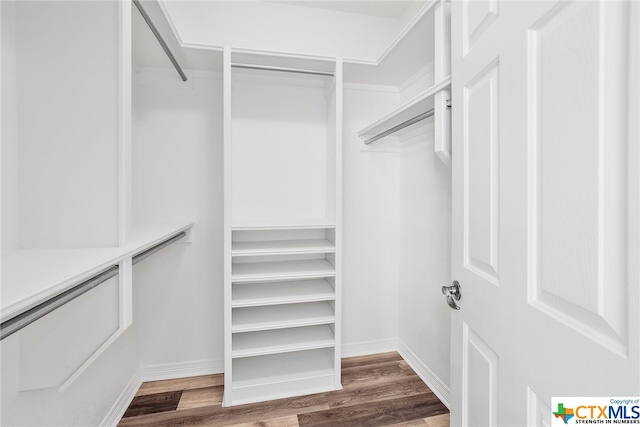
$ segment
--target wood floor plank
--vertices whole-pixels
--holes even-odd
[[[450,414],[448,413],[444,414],[427,418],[426,417],[425,421],[428,427],[450,427]]]
[[[342,369],[342,381],[343,387],[348,387],[354,385],[359,386],[363,384],[378,381],[382,381],[387,378],[398,377],[404,377],[416,375],[413,371],[402,369],[396,360],[392,362],[383,363],[372,365],[358,366]]]
[[[414,420],[393,424],[392,424],[387,427],[428,427],[427,422],[426,424],[426,419],[417,419],[419,420]]]
[[[384,382],[356,388],[348,389],[346,388],[339,392],[327,394],[327,402],[331,408],[354,405],[364,403],[371,403],[385,400],[418,395],[432,393],[430,389],[416,376],[412,377],[395,379],[395,381],[388,380]]]
[[[402,361],[402,357],[400,356],[398,352],[389,352],[387,353],[383,353],[361,356],[346,358],[342,359],[341,363],[343,369],[348,368],[368,365]]]
[[[191,409],[206,406],[219,406],[222,402],[224,387],[222,386],[214,386],[212,387],[208,387],[184,390],[183,392],[176,410]]]
[[[379,402],[336,408],[297,415],[300,427],[315,426],[335,426],[339,425],[362,426],[387,426],[391,424],[421,419],[448,412],[447,408],[432,394],[421,394],[421,395],[406,397]]]
[[[191,427],[210,426],[229,426],[234,424],[245,423],[288,416],[296,414],[325,410],[329,408],[324,393],[293,398],[268,401],[245,405],[241,405],[225,408],[218,406],[212,406],[146,415],[135,417],[124,418],[118,426],[125,427],[133,427],[152,426],[156,427],[182,425]]]
[[[258,421],[246,423],[238,424],[234,424],[230,427],[299,427],[298,421],[296,415],[291,415],[291,416],[276,418],[262,421]]]
[[[222,386],[224,383],[224,374],[211,374],[213,375],[208,375],[174,379],[149,382],[143,383],[136,394],[136,396],[172,391],[175,391],[216,386]]]
[[[170,392],[159,393],[135,397],[127,410],[123,416],[123,418],[155,413],[162,413],[168,411],[174,411],[178,405],[183,391],[172,391]]]

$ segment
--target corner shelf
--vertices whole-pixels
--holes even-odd
[[[451,76],[448,77],[428,88],[410,100],[403,104],[387,115],[379,119],[359,132],[358,135],[364,139],[379,134],[427,111],[434,108],[434,95],[445,89],[451,85]]]
[[[48,249],[20,250],[2,255],[2,306],[0,310],[0,320],[5,321],[67,290],[100,271],[148,249],[174,234],[188,230],[193,226],[193,222],[180,223],[150,224],[136,228],[129,242],[121,247],[65,249]]]

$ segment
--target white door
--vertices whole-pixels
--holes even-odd
[[[550,425],[552,418],[551,398],[555,396],[638,396],[640,392],[639,342],[640,338],[640,136],[639,2],[604,1],[542,2],[475,0],[452,3],[453,138],[453,245],[452,278],[461,283],[460,311],[452,311],[451,425],[507,426],[528,425]]]

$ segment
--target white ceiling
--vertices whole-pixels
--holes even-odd
[[[357,1],[339,1],[335,0],[329,1],[299,0],[288,1],[272,0],[266,0],[270,2],[305,7],[330,10],[342,12],[354,13],[399,19],[415,1],[367,1],[363,0]]]
[[[419,20],[379,65],[367,65],[346,61],[345,66],[345,81],[370,84],[396,86],[400,85],[418,71],[428,66],[433,56],[433,14],[429,12]],[[171,30],[156,0],[142,1],[145,8],[166,40],[183,69],[221,71],[222,65],[222,57],[221,52],[213,50],[180,47]],[[134,6],[133,15],[133,49],[134,63],[140,67],[153,67],[172,68],[171,64],[155,38]],[[407,12],[409,7],[417,2],[399,1],[281,1],[277,0],[268,3],[284,3],[283,6],[304,3],[305,7],[321,7],[337,12],[344,12],[350,8],[359,7],[359,13],[395,14]],[[322,69],[321,65],[299,66],[305,68]],[[242,62],[241,58],[236,54],[236,61]],[[270,65],[283,65],[277,62]],[[259,63],[253,58],[251,62]]]

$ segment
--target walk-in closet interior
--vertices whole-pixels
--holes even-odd
[[[341,358],[397,351],[445,405],[449,405],[449,343],[450,311],[439,289],[451,283],[451,119],[450,4],[444,0],[347,2],[229,1],[1,1],[2,251],[1,425],[116,425],[142,382],[224,372],[224,407],[341,389]]]

